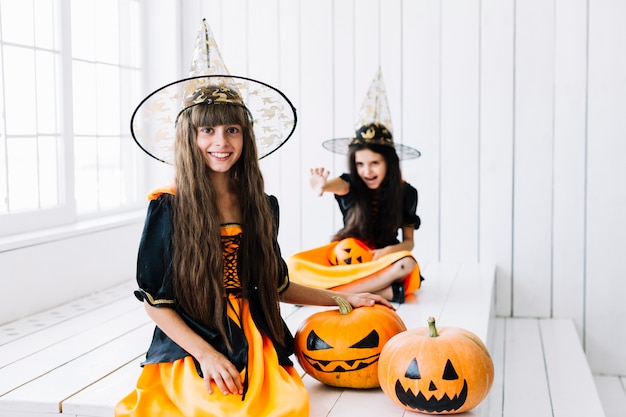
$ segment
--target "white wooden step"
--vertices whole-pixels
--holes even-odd
[[[496,323],[497,337],[492,350],[496,372],[496,389],[491,392],[489,416],[523,417],[530,416],[573,417],[601,417],[605,416],[590,369],[572,321],[565,319],[547,319],[497,318]]]

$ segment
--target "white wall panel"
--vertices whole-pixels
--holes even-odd
[[[553,204],[553,175],[554,55],[554,3],[541,0],[516,2],[515,85],[514,205],[513,216],[514,227],[513,242],[513,313],[519,316],[549,316],[551,312],[552,266],[551,259]]]
[[[513,164],[514,94],[514,0],[482,0],[481,4],[480,121],[480,203],[479,211],[480,221],[479,236],[480,248],[479,261],[497,265],[496,271],[497,315],[509,316],[512,312],[511,294],[512,240]]]
[[[380,21],[379,28],[380,32],[379,51],[379,62],[383,75],[386,86],[392,120],[394,141],[400,143],[406,142],[402,129],[402,120],[403,114],[402,110],[403,92],[403,25],[398,23],[402,21],[403,9],[401,0],[379,0],[379,17]],[[376,68],[371,68],[372,76]]]
[[[334,73],[329,96],[332,112],[331,121],[333,129],[331,137],[317,138],[316,142],[320,147],[323,141],[335,138],[349,137],[354,134],[354,127],[359,110],[358,98],[364,96],[366,91],[356,90],[354,76],[356,67],[361,66],[360,57],[356,57],[355,48],[356,39],[354,0],[335,0],[333,4],[333,68]],[[332,178],[348,171],[347,157],[325,150],[323,159],[316,161],[308,161],[306,168],[320,166],[329,169]],[[328,238],[330,240],[332,233],[338,231],[343,225],[342,215],[333,197],[327,196],[320,197],[325,201],[323,207],[328,213],[332,231]],[[311,189],[307,187],[305,192],[312,193]],[[308,169],[306,173],[308,179]]]
[[[303,249],[327,243],[333,231],[331,212],[333,203],[331,195],[321,199],[309,190],[309,177],[307,172],[311,163],[328,160],[328,152],[320,146],[320,139],[333,138],[333,108],[332,104],[333,68],[333,0],[323,0],[314,2],[302,1],[300,5],[302,17],[300,29],[301,43],[300,61],[301,65],[301,107],[299,128],[301,133],[301,142],[300,169],[305,171],[300,186],[304,189],[301,195],[302,209],[302,223],[301,228]]]
[[[587,169],[586,184],[587,191],[586,258],[586,298],[585,343],[592,369],[609,374],[626,375],[626,327],[623,322],[626,315],[624,267],[624,255],[626,251],[626,167],[623,160],[626,153],[626,36],[626,26],[623,18],[626,14],[626,2],[614,0],[600,0],[589,3],[589,68]]]
[[[557,0],[555,14],[554,137],[554,205],[553,228],[553,316],[558,317],[567,317],[573,319],[579,333],[582,337],[584,314],[585,261],[584,251],[585,225],[585,154],[587,141],[586,130],[587,56],[587,2],[583,0]]]
[[[301,231],[303,220],[301,193],[305,190],[301,186],[304,173],[300,158],[302,150],[302,133],[298,124],[293,137],[277,152],[267,161],[280,166],[280,191],[276,194],[280,200],[281,215],[279,240],[285,257],[301,249],[302,236]],[[287,2],[280,1],[278,7],[279,18],[280,66],[280,87],[296,108],[298,119],[302,114],[301,108],[300,45],[300,34],[298,29],[302,18],[300,11],[300,2],[294,1]]]
[[[404,177],[418,190],[418,207],[417,212],[421,219],[421,226],[414,234],[415,247],[413,251],[420,265],[440,261],[440,231],[441,227],[440,204],[440,152],[441,76],[440,72],[441,62],[441,3],[436,1],[422,2],[404,1],[402,8],[402,109],[400,122],[402,129],[402,142],[419,150],[422,154],[420,158],[403,162],[402,169]]]
[[[457,0],[442,1],[441,34],[441,217],[441,260],[446,261],[476,261],[478,257],[478,178],[479,168],[478,147],[479,61],[479,28],[480,16],[479,1]]]

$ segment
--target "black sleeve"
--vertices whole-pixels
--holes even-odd
[[[139,289],[135,291],[135,296],[141,301],[146,301],[151,305],[157,307],[175,307],[175,302],[172,283],[172,270],[171,265],[172,261],[171,246],[172,214],[171,202],[172,196],[168,194],[164,194],[155,200],[150,201],[141,238],[138,252],[136,277]]]
[[[405,183],[404,190],[402,214],[403,222],[403,226],[413,227],[414,229],[418,229],[420,227],[421,221],[420,217],[416,213],[417,206],[418,200],[418,195],[417,191],[414,187],[407,183]]]
[[[288,267],[287,267],[286,263],[282,257],[280,247],[278,243],[278,235],[280,219],[280,210],[278,200],[274,195],[268,195],[267,198],[272,214],[274,229],[273,243],[277,254],[280,259],[280,274],[278,281],[278,290],[280,295],[281,294],[288,289],[289,283]]]
[[[339,195],[335,194],[334,197],[337,202],[343,217],[345,226],[346,217],[350,209],[354,204],[354,197],[351,190],[352,188],[352,180],[349,174],[343,173],[339,178],[348,183],[349,187],[349,191],[344,195]]]

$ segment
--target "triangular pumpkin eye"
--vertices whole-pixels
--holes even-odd
[[[445,366],[443,375],[442,379],[445,380],[455,380],[459,378],[452,364],[449,359],[448,359]]]
[[[379,336],[376,330],[372,330],[369,334],[360,341],[349,347],[352,348],[374,348],[379,346]]]
[[[332,349],[333,347],[328,344],[323,340],[313,331],[311,331],[308,336],[307,339],[307,349],[311,351],[316,350],[321,350]]]
[[[405,374],[405,377],[411,379],[421,379],[421,376],[419,368],[416,359],[414,358],[409,365]]]

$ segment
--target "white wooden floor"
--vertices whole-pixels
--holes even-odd
[[[625,380],[615,377],[595,376],[598,391],[570,320],[505,319],[493,317],[493,267],[477,265],[455,265],[437,264],[427,266],[422,270],[426,280],[420,290],[397,310],[409,328],[425,326],[428,315],[436,317],[439,326],[463,327],[475,333],[488,344],[493,357],[496,373],[494,385],[490,394],[482,404],[463,416],[498,417],[603,417],[626,417],[626,401]],[[131,293],[136,283],[129,282],[38,314],[0,326],[0,416],[25,417],[64,415],[86,417],[112,416],[113,407],[120,398],[132,389],[140,370],[139,366],[151,337],[153,325]],[[397,406],[379,390],[355,390],[327,387],[308,376],[302,375],[311,397],[311,417],[373,416],[401,416],[418,415]],[[321,308],[283,305],[283,315],[294,333],[303,319]],[[604,401],[605,414],[599,399]]]

